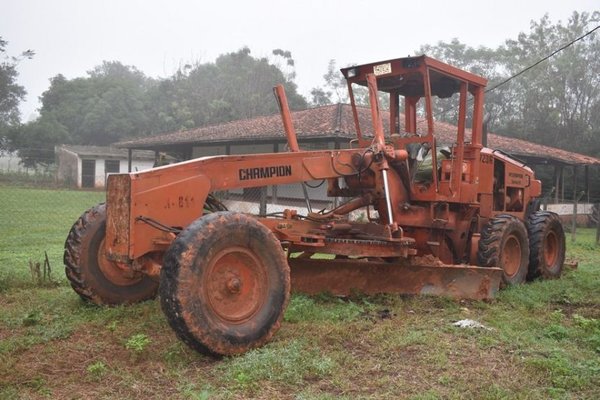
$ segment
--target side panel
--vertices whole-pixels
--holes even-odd
[[[541,196],[541,182],[535,179],[533,170],[524,164],[507,156],[500,152],[496,151],[491,151],[494,158],[494,177],[493,200],[493,208],[492,215],[505,214],[511,214],[524,221],[528,203],[532,199]]]

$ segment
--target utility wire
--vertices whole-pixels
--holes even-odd
[[[520,71],[494,86],[490,88],[485,90],[485,93],[488,93],[496,89],[528,71],[562,51],[579,41],[592,34],[600,28],[600,24],[594,28],[581,36],[575,39],[556,50],[551,53],[547,56],[539,60],[533,64]],[[457,106],[454,106],[442,111],[436,115],[436,117],[447,113],[457,108]],[[470,102],[474,99],[471,98],[467,100]]]
[[[507,83],[513,79],[519,76],[543,62],[554,56],[556,54],[569,47],[578,41],[579,41],[590,35],[600,28],[600,24],[593,29],[589,31],[583,35],[573,40],[565,45],[554,51],[550,54],[531,65],[501,82],[491,88],[488,89],[484,92],[486,93],[490,92]]]

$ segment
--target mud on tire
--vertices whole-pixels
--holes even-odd
[[[531,279],[539,278],[546,279],[554,279],[560,277],[564,263],[566,246],[565,241],[565,236],[562,224],[557,214],[546,211],[538,211],[530,216],[527,226],[529,235],[530,247],[529,269],[528,278]]]
[[[216,212],[199,218],[184,230],[171,245],[165,256],[160,282],[160,296],[162,308],[171,326],[182,340],[192,348],[202,353],[212,355],[227,355],[238,354],[266,343],[278,329],[289,299],[290,285],[290,273],[285,254],[280,243],[271,231],[253,218],[242,214],[230,212]]]
[[[508,286],[523,283],[526,279],[528,271],[529,257],[529,244],[527,230],[524,224],[518,219],[510,215],[499,215],[489,221],[483,229],[480,236],[477,258],[478,256],[478,264],[483,267],[498,267],[503,269],[502,286]]]
[[[129,276],[117,266],[103,257],[102,252],[106,228],[106,209],[105,204],[100,204],[85,212],[75,223],[72,227],[65,242],[64,261],[66,275],[73,289],[85,300],[101,305],[114,305],[134,303],[154,298],[158,288],[158,283],[147,276],[141,274]]]

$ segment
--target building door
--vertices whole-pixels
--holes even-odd
[[[96,160],[82,160],[82,188],[93,188],[95,185],[95,168]]]

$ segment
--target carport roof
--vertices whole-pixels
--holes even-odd
[[[286,140],[279,114],[240,120],[181,131],[167,133],[120,142],[114,145],[121,148],[159,150],[169,147],[234,143],[249,143],[275,141],[282,142]],[[356,137],[351,105],[335,104],[292,112],[292,116],[298,139],[351,139]],[[527,162],[537,164],[592,165],[600,165],[600,159],[519,139],[488,133],[488,147],[506,152]],[[441,122],[435,122],[435,131],[439,142],[451,144],[455,139],[457,127]],[[360,125],[364,135],[372,134],[369,108],[358,107]],[[425,132],[425,122],[421,121],[418,127],[418,132]],[[383,113],[384,124],[388,124],[389,118]],[[470,133],[467,129],[467,138]]]

